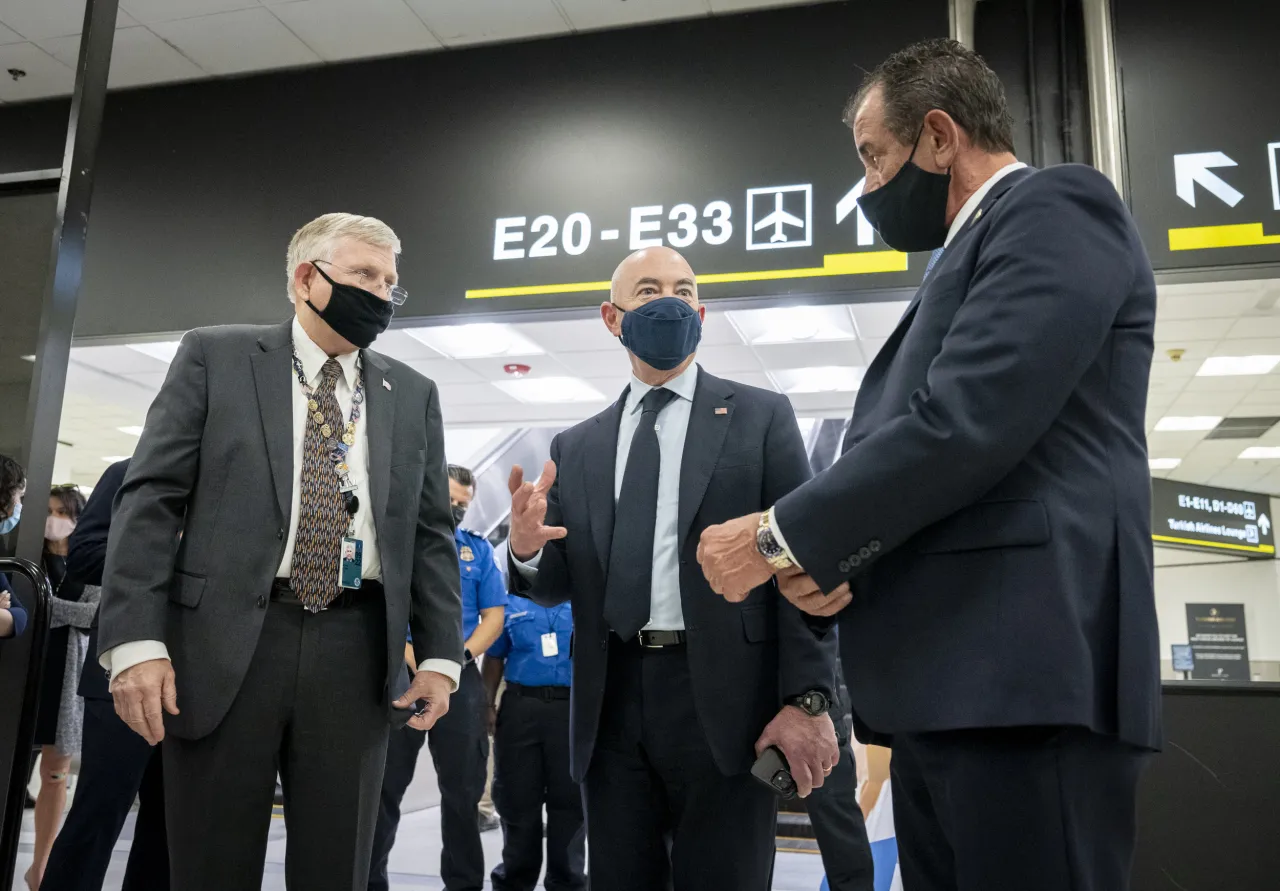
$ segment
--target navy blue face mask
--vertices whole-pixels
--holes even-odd
[[[702,332],[702,321],[698,312],[682,299],[675,297],[663,297],[646,303],[636,309],[628,311],[617,308],[623,312],[621,342],[630,352],[653,368],[664,371],[674,369],[696,351]]]

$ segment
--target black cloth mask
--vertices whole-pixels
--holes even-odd
[[[355,286],[336,282],[313,261],[313,266],[332,287],[332,293],[325,310],[320,310],[308,299],[304,302],[336,333],[360,349],[368,348],[378,336],[386,330],[394,314],[394,306],[390,300],[384,300],[374,293]]]
[[[468,509],[468,505],[454,504],[451,507],[451,511],[453,518],[455,527],[460,527]]]
[[[886,244],[903,253],[931,251],[944,246],[949,228],[946,215],[951,177],[950,170],[942,174],[927,172],[912,162],[919,142],[919,134],[908,160],[890,181],[875,191],[862,195],[857,201],[865,216]]]

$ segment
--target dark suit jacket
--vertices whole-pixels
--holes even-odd
[[[700,369],[683,452],[679,513],[681,592],[695,705],[718,766],[727,776],[748,771],[754,760],[754,742],[781,706],[781,698],[817,688],[830,691],[834,682],[834,648],[817,639],[802,615],[781,597],[773,583],[760,588],[738,605],[713,594],[695,557],[704,528],[763,509],[810,477],[809,462],[794,414],[786,397],[719,379]],[[567,527],[567,538],[546,546],[533,587],[512,567],[509,574],[514,591],[548,607],[572,599],[575,630],[573,653],[571,767],[575,780],[584,779],[593,752],[605,687],[610,631],[603,618],[603,601],[614,522],[615,462],[624,397],[604,412],[558,435],[550,447],[559,472],[548,498],[548,524]]]
[[[269,592],[285,549],[293,487],[293,387],[298,386],[291,364],[291,322],[269,327],[229,326],[188,331],[153,406],[118,497],[109,540],[100,614],[100,647],[104,652],[131,640],[165,641],[175,667],[181,716],[166,716],[166,727],[178,737],[201,738],[216,728],[228,710],[247,671],[269,603]],[[404,628],[409,625],[418,662],[434,657],[462,662],[460,579],[449,500],[440,406],[435,384],[403,364],[368,350],[363,352],[371,491],[359,493],[371,503],[386,595],[386,675],[390,701],[408,686],[403,664]],[[184,534],[174,556],[174,543],[181,528]]]
[[[1080,725],[1146,747],[1160,746],[1158,642],[1153,586],[1149,475],[1144,427],[1156,303],[1154,276],[1131,217],[1110,182],[1092,168],[1068,164],[1042,171],[1019,170],[997,183],[948,248],[864,377],[842,459],[777,505],[778,522],[798,560],[826,591],[854,578],[855,598],[839,617],[846,681],[863,735],[1022,725]]]
[[[100,477],[89,498],[68,543],[67,583],[101,586],[114,500],[130,464],[127,459],[111,465]],[[97,661],[98,619],[96,615],[90,630],[88,657],[83,668],[78,690],[80,696],[87,699],[111,699],[106,673]]]

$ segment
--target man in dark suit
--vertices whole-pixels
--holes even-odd
[[[127,727],[115,713],[105,673],[96,661],[98,628],[96,620],[90,632],[89,653],[78,688],[84,703],[84,726],[79,777],[72,805],[54,843],[41,886],[42,891],[100,891],[110,864],[112,852],[135,800],[140,801],[122,891],[164,891],[169,888],[169,862],[164,816],[161,752]],[[98,480],[69,541],[67,579],[83,585],[101,585],[114,499],[127,472],[129,460],[113,463]]]
[[[767,580],[738,605],[714,597],[692,558],[701,529],[748,510],[759,510],[809,478],[809,464],[797,423],[786,397],[716,378],[694,363],[703,316],[693,272],[679,254],[665,247],[634,253],[614,273],[611,300],[600,308],[604,323],[629,351],[633,377],[626,393],[605,412],[557,436],[540,481],[525,484],[519,467],[512,469],[511,577],[515,590],[548,607],[571,599],[575,625],[572,692],[571,773],[585,787],[590,884],[613,891],[767,889],[773,860],[776,798],[748,774],[758,751],[775,744],[785,753],[803,795],[821,783],[837,757],[834,732],[827,710],[834,678],[834,651],[816,639],[803,616]]]
[[[905,48],[872,72],[849,104],[846,116],[868,173],[861,207],[891,248],[935,251],[916,297],[865,375],[841,460],[762,515],[751,515],[705,532],[699,558],[715,589],[733,601],[780,570],[784,593],[809,613],[839,616],[843,667],[861,740],[892,742],[893,802],[904,884],[911,889],[1117,890],[1125,888],[1134,845],[1136,784],[1147,755],[1161,745],[1157,627],[1153,590],[1148,469],[1143,425],[1157,300],[1152,271],[1129,213],[1110,183],[1093,168],[1070,165],[1035,172],[1012,155],[1011,120],[1001,83],[980,58],[954,41],[940,40]]]
[[[397,284],[398,238],[383,222],[367,217],[330,213],[299,229],[288,250],[289,291],[297,316],[280,326],[204,328],[186,334],[149,416],[119,496],[108,547],[99,642],[117,709],[128,725],[153,744],[162,739],[172,883],[185,891],[240,891],[261,885],[277,770],[282,780],[289,839],[285,871],[288,886],[318,891],[356,891],[366,884],[390,721],[427,729],[446,711],[462,660],[459,579],[436,385],[411,369],[367,349],[407,296]],[[411,684],[403,668],[405,626],[410,627],[419,668]]]

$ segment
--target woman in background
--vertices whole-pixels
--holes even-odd
[[[16,528],[21,517],[22,501],[26,486],[25,472],[20,464],[7,456],[0,454],[0,536],[8,535]],[[22,635],[27,622],[27,613],[13,595],[11,587],[5,575],[0,572],[0,639]]]
[[[45,528],[44,567],[55,595],[50,605],[50,628],[35,741],[41,747],[40,790],[36,800],[34,861],[25,878],[31,891],[39,889],[66,803],[67,777],[72,758],[79,752],[83,720],[83,704],[76,692],[88,648],[88,632],[97,609],[100,588],[66,582],[68,541],[85,506],[85,497],[74,484],[54,487],[49,497],[49,514]]]

